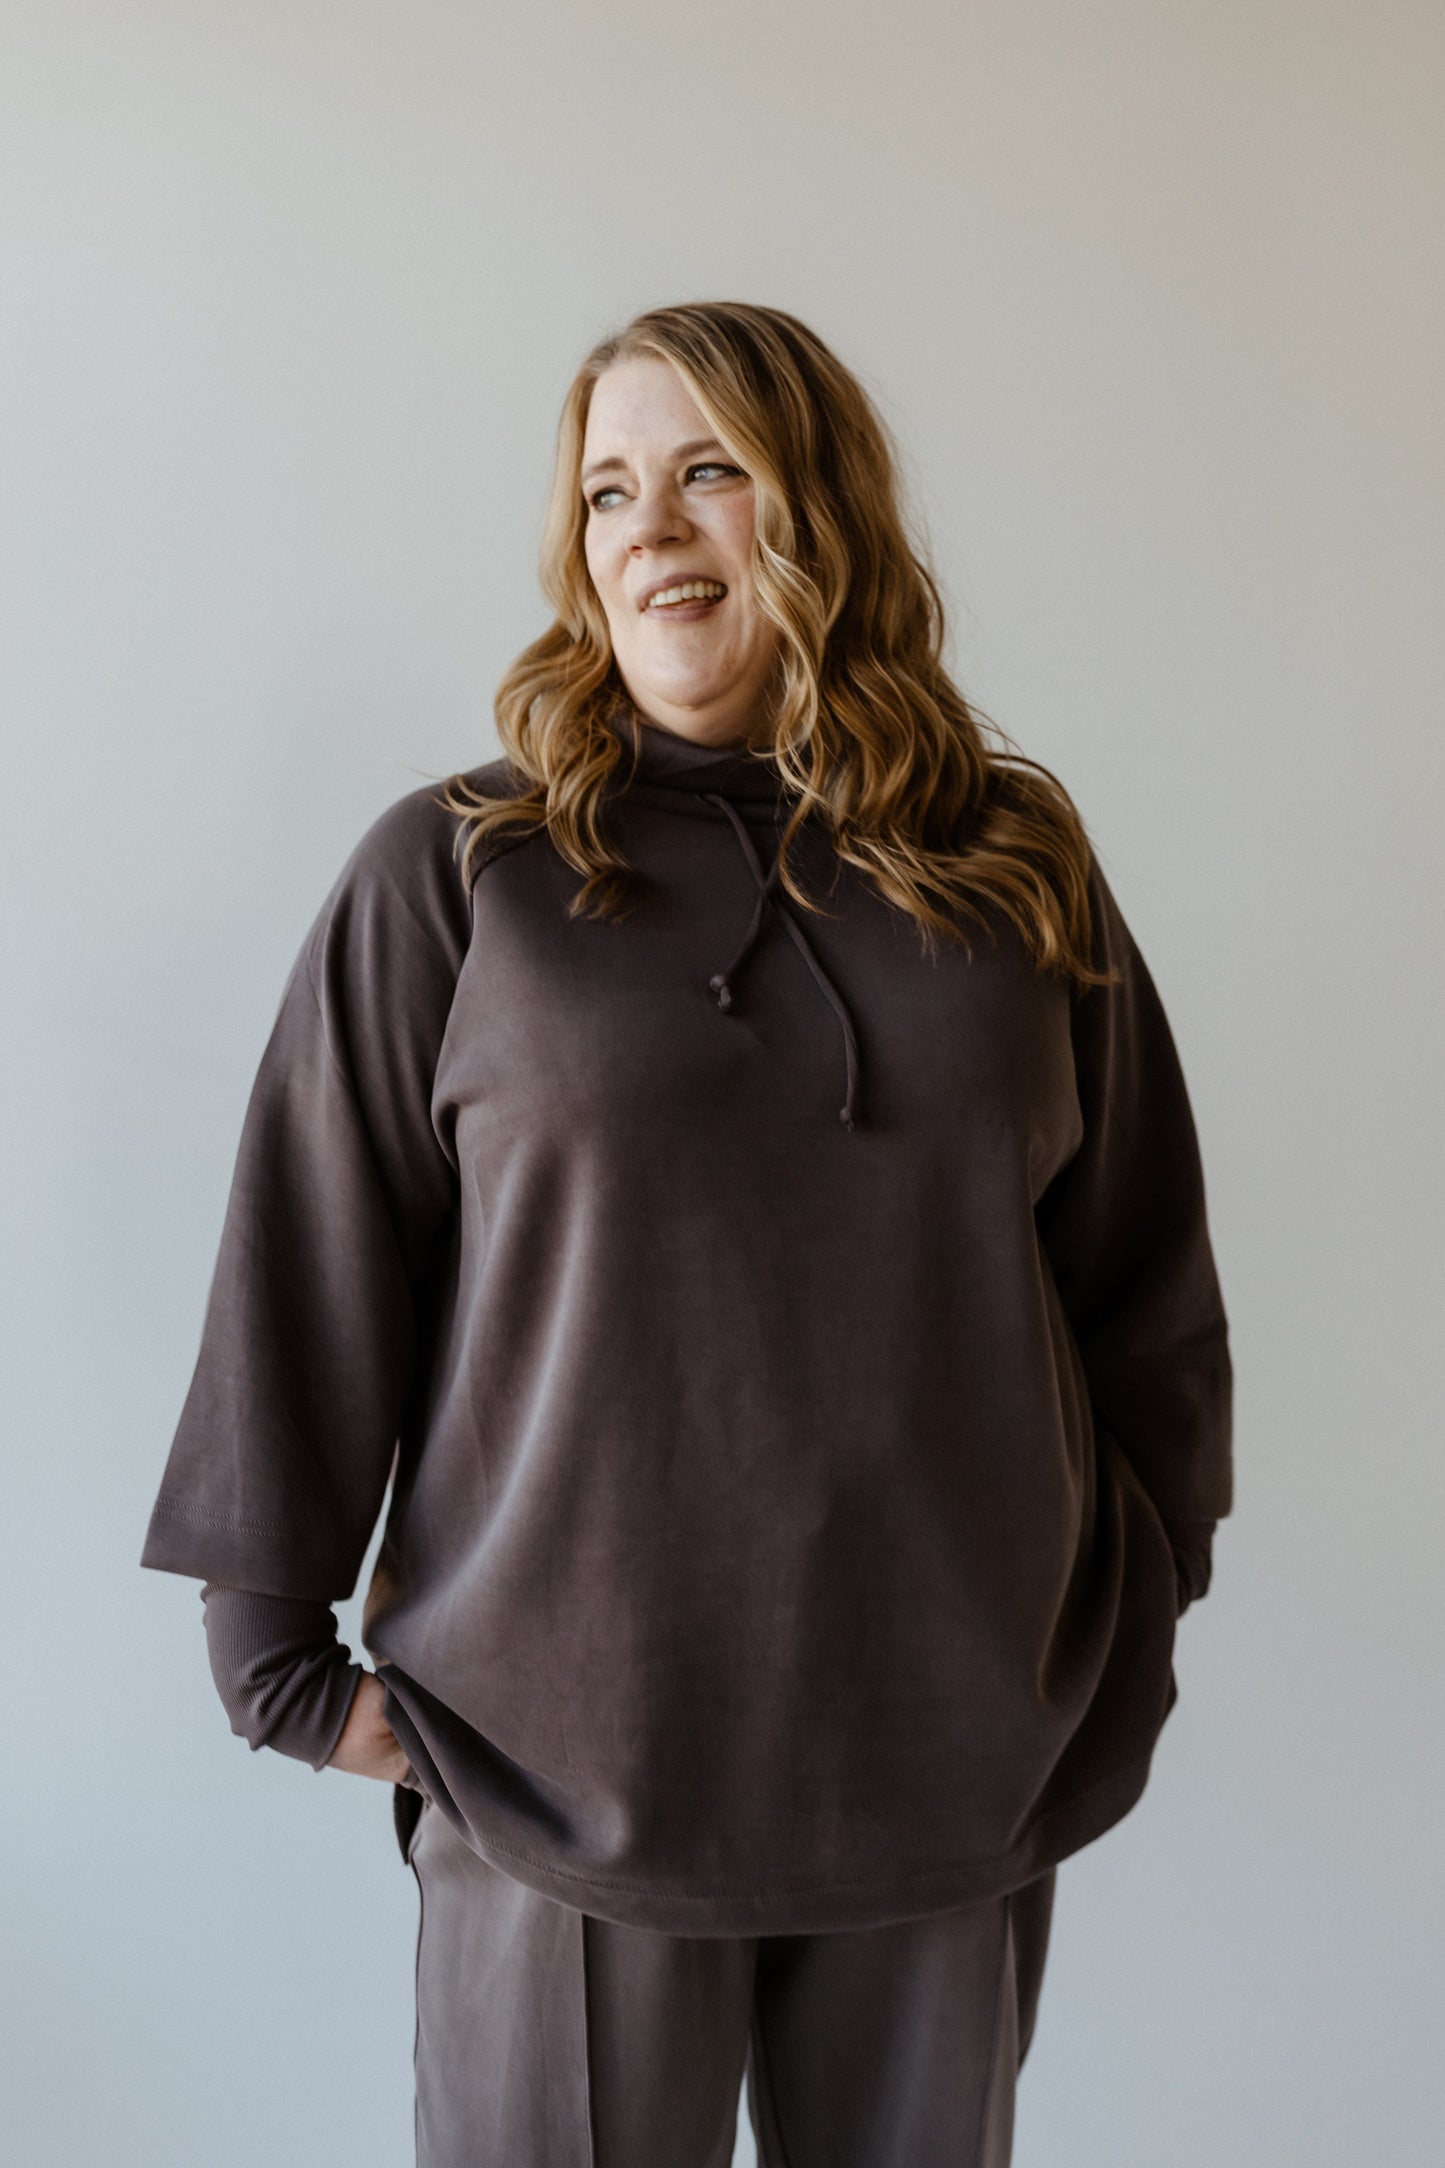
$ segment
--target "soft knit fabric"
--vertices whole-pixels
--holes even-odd
[[[1169,1023],[1096,856],[1089,867],[1096,956],[1122,978],[1081,995],[1037,970],[1000,912],[934,952],[809,821],[792,863],[823,914],[803,911],[769,877],[788,800],[766,754],[703,748],[644,724],[636,768],[608,794],[607,825],[647,888],[620,922],[568,915],[581,880],[541,830],[493,845],[469,891],[454,850],[459,822],[425,785],[374,821],[331,886],[287,981],[247,1111],[195,1368],[146,1534],[142,1563],[256,1593],[329,1605],[349,1595],[396,1465],[362,1636],[418,1784],[481,1856],[534,1888],[606,1919],[697,1935],[808,1932],[920,1916],[1012,1889],[1103,1832],[1136,1802],[1177,1690],[1172,1661],[1181,1585],[1209,1567],[1169,1532],[1232,1510],[1231,1370],[1194,1125]],[[468,778],[492,794],[519,787],[500,761]]]
[[[350,1660],[350,1649],[338,1641],[336,1614],[328,1604],[234,1589],[207,1582],[201,1590],[211,1672],[234,1733],[255,1749],[267,1746],[320,1770],[330,1763],[365,1667]]]
[[[234,1732],[255,1749],[265,1745],[321,1770],[333,1754],[364,1667],[349,1661],[350,1650],[338,1642],[335,1613],[327,1603],[262,1595],[209,1582],[201,1588],[211,1671]],[[1164,1520],[1175,1558],[1177,1615],[1208,1590],[1215,1522]]]

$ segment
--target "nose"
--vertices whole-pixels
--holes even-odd
[[[687,540],[692,532],[680,495],[673,487],[660,486],[639,493],[628,513],[627,538],[629,548],[634,552]]]

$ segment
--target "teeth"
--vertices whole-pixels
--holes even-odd
[[[656,608],[695,599],[708,599],[719,598],[726,593],[725,587],[720,583],[705,580],[684,582],[660,592],[650,598],[647,608]]]

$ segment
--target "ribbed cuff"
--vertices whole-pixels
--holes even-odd
[[[1212,1575],[1212,1547],[1217,1524],[1216,1520],[1180,1520],[1165,1518],[1164,1525],[1174,1553],[1177,1591],[1177,1615],[1181,1617],[1190,1604],[1207,1594]]]
[[[264,1745],[321,1770],[335,1750],[365,1667],[350,1660],[350,1649],[338,1640],[336,1613],[323,1601],[276,1596],[207,1581],[201,1590],[211,1672],[233,1731],[257,1750]]]

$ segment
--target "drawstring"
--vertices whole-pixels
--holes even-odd
[[[777,856],[766,876],[743,821],[729,800],[718,794],[702,793],[704,800],[719,807],[727,814],[759,889],[752,918],[741,946],[726,969],[713,975],[708,982],[724,1014],[731,1008],[733,996],[731,984],[758,939],[769,905],[777,912],[802,955],[814,979],[838,1019],[844,1036],[846,1067],[845,1105],[840,1109],[839,1120],[850,1132],[854,1129],[859,1065],[857,1044],[853,1024],[845,1002],[817,958],[802,926],[797,922],[783,897],[775,893],[780,866]]]

